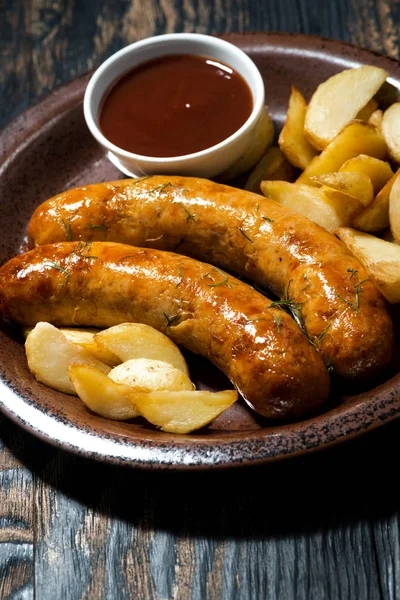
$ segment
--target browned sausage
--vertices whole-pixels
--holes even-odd
[[[329,387],[329,376],[321,358],[288,314],[269,306],[271,302],[249,286],[214,267],[176,254],[113,243],[94,242],[90,244],[65,242],[41,247],[12,259],[0,269],[0,309],[3,316],[23,325],[31,325],[44,320],[60,326],[87,326],[106,327],[127,321],[142,322],[168,334],[174,342],[206,357],[224,372],[249,404],[263,415],[273,418],[296,418],[311,412],[327,398]]]
[[[202,259],[247,277],[261,287],[267,287],[277,294],[291,310],[314,344],[320,349],[326,363],[333,366],[337,374],[348,377],[364,377],[376,373],[390,361],[393,350],[393,329],[383,299],[356,258],[351,255],[340,241],[315,223],[269,199],[247,192],[208,181],[192,178],[155,176],[142,179],[99,184],[66,192],[45,202],[34,213],[28,231],[31,245],[39,245],[67,239],[82,240],[108,240],[175,251]]]

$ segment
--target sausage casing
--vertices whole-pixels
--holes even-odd
[[[368,277],[363,267],[338,239],[315,223],[269,199],[241,190],[195,178],[153,176],[141,179],[99,184],[66,192],[47,201],[36,209],[29,226],[28,233],[31,246],[66,240],[107,240],[174,251],[201,259],[246,277],[261,287],[272,289],[290,309],[311,340],[321,352],[326,363],[332,366],[337,374],[347,377],[362,378],[376,374],[391,361],[394,346],[393,329],[383,298]]]
[[[10,260],[0,270],[0,309],[3,317],[29,327],[40,321],[47,321],[59,326],[85,326],[106,327],[129,321],[145,323],[169,335],[174,342],[206,357],[226,374],[247,402],[259,413],[270,418],[297,418],[312,411],[327,399],[329,388],[329,376],[321,358],[289,315],[278,309],[269,306],[272,302],[249,286],[214,267],[190,258],[167,252],[133,247],[121,244],[100,242],[86,243],[66,242],[40,247]]]

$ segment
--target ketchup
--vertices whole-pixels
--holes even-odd
[[[224,140],[240,128],[251,114],[253,107],[252,94],[245,80],[229,66],[207,57],[192,55],[168,55],[142,64],[121,77],[106,94],[100,109],[99,126],[106,138],[118,147],[137,154],[155,157],[174,157],[193,153],[210,147]]]

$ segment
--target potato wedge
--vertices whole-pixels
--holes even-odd
[[[339,192],[325,188],[318,188],[296,183],[292,184],[287,182],[277,181],[262,181],[261,188],[264,195],[297,212],[305,216],[314,221],[326,229],[330,231],[338,227],[344,226],[349,223],[353,215],[360,211],[362,206],[358,200]]]
[[[315,156],[317,152],[306,139],[304,133],[304,125],[307,106],[305,99],[299,91],[293,85],[292,88],[285,124],[280,134],[278,142],[280,148],[287,159],[293,166],[304,170]]]
[[[381,130],[382,123],[383,117],[383,111],[380,109],[376,109],[371,115],[368,120],[369,124],[374,126],[379,130]]]
[[[368,122],[371,117],[371,116],[378,108],[378,103],[373,97],[358,113],[355,118],[361,120]]]
[[[374,192],[371,180],[367,175],[361,173],[351,172],[337,172],[313,177],[312,180],[333,190],[339,191],[359,200],[364,207],[368,206],[372,201],[374,196]]]
[[[337,172],[346,161],[361,154],[365,154],[383,160],[387,154],[386,144],[380,133],[372,126],[362,121],[355,121],[348,124],[329,144],[320,155],[316,156],[300,176],[296,182],[312,185],[311,177],[328,173]]]
[[[116,420],[127,420],[135,417],[139,415],[131,400],[133,391],[131,387],[115,382],[103,372],[92,366],[72,363],[68,368],[68,373],[75,392],[87,407],[97,414],[105,418]]]
[[[109,366],[96,359],[90,352],[68,340],[64,334],[50,323],[40,322],[30,332],[25,343],[26,354],[29,368],[38,381],[59,391],[70,394],[77,394],[68,374],[68,366],[72,363],[79,363],[93,366],[107,374],[110,370]]]
[[[183,371],[174,367],[169,363],[157,360],[149,359],[131,359],[113,368],[108,375],[112,379],[116,382],[133,387],[139,391],[173,391],[194,390],[195,386]]]
[[[352,227],[365,232],[377,232],[383,230],[389,226],[389,199],[392,188],[397,176],[397,172],[386,184],[380,191],[369,206],[360,213],[352,218],[351,223]]]
[[[341,71],[318,86],[311,99],[307,111],[305,121],[305,133],[310,143],[318,150],[323,150],[342,130],[349,122],[355,119],[360,110],[370,101],[385,81],[388,74],[385,70],[377,67],[365,65],[360,67]]]
[[[273,142],[274,136],[275,135],[273,122],[266,108],[257,125],[251,142],[242,155],[231,167],[218,177],[219,181],[224,182],[229,181],[239,176],[253,168]]]
[[[389,180],[393,176],[393,172],[388,162],[363,154],[357,156],[346,161],[340,168],[339,172],[353,172],[367,175],[371,180],[374,192],[374,196],[378,193]]]
[[[369,276],[386,299],[391,303],[396,303],[400,302],[400,246],[386,241],[366,233],[350,228],[338,228],[334,233],[342,240],[350,251],[363,265]]]
[[[293,181],[294,177],[294,171],[292,166],[286,159],[280,148],[276,146],[272,146],[267,151],[251,172],[245,186],[245,189],[252,192],[260,194],[261,193],[260,186],[262,180],[274,180]]]
[[[389,155],[398,163],[400,163],[400,102],[396,102],[385,111],[382,119],[381,130],[387,145],[389,151]]]
[[[142,416],[165,432],[185,434],[205,426],[236,402],[238,395],[233,389],[219,392],[193,391],[134,393],[131,400]]]
[[[400,169],[396,174],[393,181],[392,186],[389,192],[389,216],[390,228],[393,235],[396,241],[400,244]]]
[[[95,335],[95,341],[102,348],[104,348],[116,355],[123,362],[131,359],[140,358],[145,358],[163,361],[169,363],[189,376],[189,371],[185,360],[178,347],[164,334],[147,325],[138,323],[125,323],[106,329]]]
[[[58,329],[65,335],[68,340],[88,350],[97,359],[111,367],[117,366],[121,362],[118,357],[104,348],[100,348],[94,339],[94,335],[100,332],[100,329],[92,328],[70,328],[62,327]],[[31,327],[22,328],[25,339],[33,328]]]

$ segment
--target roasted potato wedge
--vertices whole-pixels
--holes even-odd
[[[236,402],[238,395],[233,389],[219,392],[198,391],[162,392],[136,393],[132,396],[132,401],[139,412],[151,423],[165,432],[185,434],[207,425]]]
[[[298,182],[312,185],[312,177],[328,173],[337,172],[346,161],[359,155],[364,154],[383,160],[387,152],[386,144],[381,134],[372,126],[362,121],[355,121],[348,124],[326,147],[321,154],[315,157],[297,180]]]
[[[251,172],[245,186],[245,189],[252,192],[260,194],[261,193],[260,186],[262,180],[274,180],[293,181],[294,177],[294,171],[292,166],[286,159],[280,148],[276,146],[272,146],[267,151]]]
[[[292,184],[287,182],[279,181],[262,181],[261,188],[264,195],[297,212],[311,219],[326,229],[330,231],[338,227],[344,226],[349,223],[353,215],[361,210],[362,206],[360,202],[356,199],[339,192],[325,188],[318,188],[296,183]]]
[[[108,375],[112,379],[116,382],[133,387],[139,391],[173,391],[194,390],[195,386],[183,371],[174,367],[169,363],[157,360],[140,358],[129,360],[113,368]]]
[[[96,358],[102,362],[112,367],[116,366],[121,362],[118,357],[104,348],[100,348],[94,339],[94,335],[100,332],[100,329],[92,328],[70,328],[62,327],[58,329],[65,335],[68,340],[86,349]],[[33,327],[23,328],[23,333],[26,339]]]
[[[90,352],[68,340],[61,331],[49,323],[40,322],[29,333],[25,343],[26,354],[29,368],[37,380],[56,390],[70,394],[76,394],[75,389],[68,376],[68,366],[72,363],[79,363],[93,366],[105,373],[110,372],[110,367],[95,358]]]
[[[166,336],[148,325],[137,323],[124,323],[104,330],[95,335],[95,341],[101,347],[118,356],[121,362],[137,358],[145,358],[163,361],[169,363],[189,376],[189,371],[185,360],[178,347]]]
[[[340,228],[333,232],[344,242],[347,247],[358,259],[363,265],[369,276],[386,299],[391,303],[396,303],[400,302],[400,246],[386,241],[366,233],[350,228]]]
[[[396,241],[400,244],[400,170],[395,174],[397,175],[393,178],[393,182],[389,194],[389,216],[390,228],[393,235]]]
[[[374,197],[374,192],[371,180],[367,175],[361,173],[351,172],[337,172],[313,177],[312,180],[331,189],[344,193],[360,201],[364,207],[368,206],[372,201]]]
[[[369,206],[352,218],[351,225],[358,230],[366,232],[377,232],[383,230],[389,226],[389,199],[392,188],[398,174],[395,174],[380,191]]]
[[[72,363],[68,368],[68,373],[75,392],[87,407],[97,414],[107,419],[120,420],[127,420],[135,417],[139,415],[131,400],[133,391],[131,387],[116,382],[98,369],[92,366]]]
[[[226,182],[239,176],[253,168],[255,164],[259,161],[265,152],[272,144],[275,135],[273,122],[266,108],[257,125],[251,142],[243,154],[231,167],[218,177],[218,180],[222,182]]]
[[[383,111],[380,109],[376,109],[371,115],[368,120],[369,124],[374,126],[379,130],[381,130],[382,123],[383,117]]]
[[[340,168],[339,172],[353,172],[363,174],[370,178],[373,186],[374,196],[378,193],[389,180],[393,176],[393,172],[388,162],[363,154],[361,154],[345,162]]]
[[[389,151],[389,155],[398,163],[400,163],[400,102],[396,102],[385,111],[382,119],[381,130],[387,145]]]
[[[305,133],[310,143],[318,150],[323,150],[343,129],[348,123],[354,119],[373,97],[385,81],[388,74],[385,70],[377,67],[365,65],[358,68],[344,70],[333,76],[318,86],[312,97],[308,106],[305,121]]]
[[[355,118],[359,120],[362,120],[368,122],[372,115],[378,108],[378,103],[373,97],[358,113]]]
[[[280,148],[287,159],[293,166],[304,170],[315,156],[317,152],[306,139],[304,133],[304,125],[307,106],[305,99],[299,91],[293,85],[292,88],[285,124],[280,134],[278,142]]]

